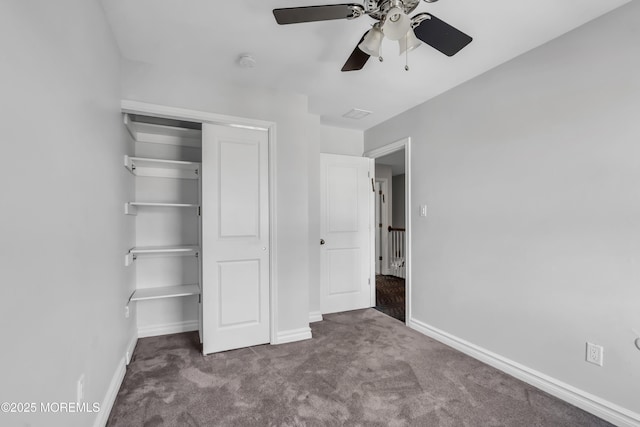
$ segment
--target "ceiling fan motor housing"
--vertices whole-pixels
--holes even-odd
[[[420,0],[364,0],[365,13],[376,20],[382,20],[386,15],[389,10],[393,7],[398,7],[404,10],[405,14],[409,14],[416,9],[420,2]]]

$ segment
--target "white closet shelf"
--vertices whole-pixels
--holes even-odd
[[[182,285],[141,289],[136,289],[131,296],[129,301],[138,301],[168,298],[181,297],[195,295],[200,295],[200,288],[198,284],[188,284]]]
[[[124,165],[133,175],[141,176],[175,178],[188,179],[198,179],[201,166],[199,162],[172,160],[157,159],[137,157],[133,157],[126,155],[124,157]]]
[[[165,253],[169,254],[174,253],[195,253],[199,252],[199,246],[155,246],[153,247],[136,247],[132,248],[129,252],[135,255],[140,254],[156,254]]]
[[[158,207],[181,208],[198,208],[201,206],[198,204],[176,203],[147,202],[127,202],[124,209],[126,215],[137,215],[137,207]]]
[[[141,142],[164,144],[199,148],[201,147],[202,133],[201,129],[186,128],[167,124],[147,123],[132,120],[129,114],[124,114],[124,123],[134,141]]]
[[[141,255],[182,255],[186,256],[199,254],[200,250],[199,246],[155,246],[153,247],[137,247],[131,248],[125,257],[125,266],[131,265],[136,258]]]

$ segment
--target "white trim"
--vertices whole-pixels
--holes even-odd
[[[377,234],[377,230],[380,230],[380,247],[381,251],[379,255],[383,258],[383,262],[380,265],[380,274],[387,275],[391,274],[389,254],[389,242],[388,233],[383,232],[391,225],[390,211],[390,207],[393,202],[392,197],[394,196],[389,197],[391,183],[387,178],[380,178],[376,177],[374,182],[380,183],[382,194],[386,195],[384,204],[381,197],[380,200],[381,214],[380,223],[382,223],[382,227],[381,229],[374,219],[374,246],[376,246],[375,237]],[[377,201],[378,198],[378,194],[373,195]],[[379,260],[374,258],[377,266]],[[392,203],[388,203],[390,199]]]
[[[125,361],[126,365],[129,365],[138,340],[138,336],[137,333],[134,333],[131,338],[126,348]]]
[[[310,339],[312,338],[311,330],[308,326],[303,328],[295,329],[286,331],[282,331],[278,332],[277,337],[277,342],[271,344],[283,344],[288,343]]]
[[[107,422],[114,403],[126,373],[126,361],[124,356],[119,361],[106,393],[100,407],[100,411],[98,412],[93,424],[94,427],[104,427]]]
[[[121,100],[121,109],[123,113],[144,114],[166,118],[218,124],[223,126],[242,127],[268,131],[269,145],[269,181],[270,227],[270,339],[272,344],[276,344],[278,340],[278,324],[277,320],[278,306],[277,243],[277,209],[276,178],[277,162],[276,123],[268,121],[219,114],[128,100]]]
[[[413,318],[409,318],[407,325],[411,328],[419,332],[500,370],[550,394],[612,423],[618,426],[635,427],[640,426],[640,414],[631,411],[568,384],[499,355]]]
[[[320,322],[318,321],[323,321],[323,317],[321,312],[319,311],[313,311],[309,313],[309,323]]]
[[[363,154],[364,157],[369,157],[374,159],[404,149],[405,151],[405,247],[406,265],[405,276],[405,301],[406,305],[405,312],[405,317],[408,321],[412,318],[411,303],[412,289],[411,270],[412,266],[411,223],[412,212],[411,195],[411,137],[406,137],[382,147],[368,151]],[[375,286],[373,286],[374,290],[374,299],[375,297]]]
[[[119,361],[106,393],[100,407],[100,412],[98,413],[93,425],[95,427],[102,427],[106,425],[109,416],[126,373],[126,366],[130,363],[130,359],[137,343],[138,338],[137,333],[134,332],[127,344],[124,357]]]
[[[273,122],[268,129],[269,151],[269,204],[270,210],[269,214],[270,236],[270,343],[273,344],[277,341],[278,321],[278,289],[277,260],[278,256],[277,233],[277,176],[276,172],[277,168],[277,161],[276,126]]]
[[[381,147],[364,152],[363,157],[376,158],[398,151],[406,147],[406,146],[410,141],[410,137],[406,137],[399,140]]]
[[[160,324],[138,327],[138,337],[141,338],[171,334],[194,331],[197,331],[199,327],[199,322],[196,318],[195,320],[184,321],[172,323]]]
[[[274,123],[266,121],[226,115],[167,106],[147,103],[129,100],[121,100],[121,109],[123,113],[144,114],[166,118],[199,122],[204,122],[230,126],[240,126],[249,127],[253,129],[268,130],[272,127]]]
[[[375,186],[374,187],[374,191],[369,192],[369,227],[370,231],[369,236],[369,279],[368,281],[370,293],[369,300],[369,307],[375,307],[376,303],[376,257],[375,237],[377,225],[375,219],[375,205],[376,201]],[[375,183],[375,159],[369,159],[369,178]]]
[[[412,236],[411,232],[412,228],[411,220],[412,216],[411,178],[411,138],[409,137],[402,141],[405,151],[405,247],[406,266],[405,273],[405,286],[406,304],[405,309],[406,319],[412,319],[412,307],[411,303],[412,299]]]

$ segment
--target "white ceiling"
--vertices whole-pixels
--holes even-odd
[[[371,58],[363,70],[344,73],[339,71],[362,35],[374,21],[368,15],[352,20],[327,21],[279,26],[274,20],[272,9],[276,8],[341,3],[337,1],[316,0],[101,0],[124,58],[162,67],[182,67],[206,72],[220,84],[275,89],[309,95],[309,112],[319,115],[324,124],[363,130],[394,116],[494,67],[628,2],[629,0],[548,0],[526,1],[502,0],[442,0],[431,4],[422,2],[412,14],[429,12],[473,37],[472,43],[451,59],[425,44],[409,54],[410,71],[404,71],[404,57],[399,57],[397,43],[386,39],[382,47],[383,63]],[[353,107],[373,111],[372,115],[360,120],[345,119],[341,116]],[[238,56],[248,52],[258,61],[254,69],[240,69],[236,63]]]

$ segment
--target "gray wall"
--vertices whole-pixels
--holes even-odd
[[[102,403],[111,380],[118,368],[124,369],[124,356],[128,338],[133,334],[133,319],[124,319],[124,308],[133,285],[131,273],[124,268],[124,256],[133,241],[133,227],[122,212],[124,202],[132,196],[131,176],[122,165],[123,155],[127,152],[120,111],[119,55],[101,8],[96,1],[66,0],[62,2],[7,0],[0,2],[0,133],[2,140],[2,206],[0,226],[0,324],[2,340],[0,402],[74,402],[76,398],[76,380],[85,374],[85,401]],[[0,425],[48,425],[87,426],[92,424],[97,414],[42,414],[0,414]]]
[[[362,156],[363,152],[364,136],[364,132],[358,130],[338,128],[336,127],[325,125],[321,125],[320,130],[320,152],[323,153],[338,154],[356,156]]]
[[[408,136],[412,137],[412,205],[429,204],[429,218],[423,218],[412,212],[413,287],[412,300],[414,318],[464,340],[640,414],[640,353],[633,343],[640,328],[640,101],[640,2],[634,2],[365,132],[365,152]],[[585,341],[604,345],[604,367],[598,367],[585,362]]]
[[[387,217],[390,225],[393,221],[392,217],[393,213],[391,208],[394,202],[394,197],[392,185],[392,171],[391,166],[383,164],[379,164],[375,163],[375,179],[382,179],[387,181],[387,193],[385,196],[387,200],[386,201],[385,205],[387,208]]]
[[[405,174],[392,176],[392,190],[393,194],[392,217],[393,219],[392,226],[398,228],[405,228]]]

